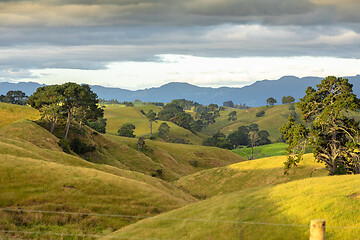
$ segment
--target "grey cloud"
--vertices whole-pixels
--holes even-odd
[[[334,26],[320,27],[322,26],[308,27],[295,26],[281,27],[254,25],[222,25],[210,27],[170,28],[154,28],[148,27],[130,28],[78,28],[74,29],[50,28],[17,29],[18,31],[9,31],[5,29],[0,29],[0,69],[30,69],[53,68],[82,69],[105,69],[108,63],[123,61],[162,61],[154,56],[161,54],[170,54],[191,55],[207,57],[233,57],[256,56],[324,56],[360,58],[360,51],[353,51],[359,47],[360,34],[350,29]]]
[[[321,5],[305,0],[192,0],[133,0],[116,1],[112,0],[78,0],[72,1],[44,0],[40,1],[0,1],[0,26],[125,26],[146,26],[150,25],[169,26],[213,25],[215,24],[257,22],[264,24],[280,24],[284,25],[319,24],[347,21],[351,22],[360,20],[356,13],[360,10],[359,4],[334,4]],[[348,14],[349,10],[352,14]]]

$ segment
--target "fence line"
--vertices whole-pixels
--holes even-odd
[[[102,235],[84,234],[75,234],[59,233],[53,232],[47,231],[49,232],[28,231],[24,231],[6,230],[0,230],[0,234],[1,232],[6,233],[15,233],[30,234],[47,235],[56,236],[60,236],[87,237],[96,238],[103,237],[106,235]],[[118,239],[125,239],[144,240],[170,240],[168,239],[148,238],[144,237],[132,237],[120,236],[115,237]],[[16,238],[11,238],[11,240],[19,240]],[[173,240],[177,240],[175,239],[170,239]],[[20,239],[23,240],[25,239]]]
[[[102,237],[101,235],[85,234],[74,234],[64,233],[48,232],[30,231],[24,231],[6,230],[0,230],[0,232],[7,233],[16,233],[33,234],[51,235],[56,236],[66,236],[83,237],[91,237],[95,238]]]
[[[202,222],[219,223],[245,224],[252,225],[266,225],[273,226],[296,227],[309,227],[309,225],[294,224],[278,223],[262,222],[240,221],[229,220],[211,219],[201,219],[185,218],[181,218],[161,217],[157,216],[156,220],[182,221]],[[18,209],[0,208],[0,211],[9,212],[20,212],[20,213],[24,212],[39,213],[58,214],[77,215],[90,216],[113,217],[125,218],[144,219],[151,218],[155,216],[136,216],[132,215],[114,214],[89,213],[81,212],[73,212],[57,211],[35,210]],[[360,227],[338,226],[326,226],[326,228],[343,229],[360,229]]]

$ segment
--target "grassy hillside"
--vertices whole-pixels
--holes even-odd
[[[150,216],[183,206],[195,200],[175,188],[167,187],[159,188],[150,183],[155,180],[141,181],[130,178],[122,177],[89,168],[70,166],[29,158],[24,158],[0,154],[0,161],[0,204],[2,208],[34,210],[77,212],[109,214],[140,215],[146,215]],[[88,216],[53,214],[25,213],[21,214],[12,212],[0,211],[0,229],[30,231],[34,230],[94,234],[117,229],[137,220],[135,219]],[[36,236],[37,240],[44,237]]]
[[[58,145],[56,137],[32,122],[27,120],[22,120],[0,128],[0,193],[0,208],[34,210],[59,211],[112,214],[151,216],[176,208],[183,206],[196,200],[170,184],[161,180],[138,172],[125,170],[106,164],[95,164],[73,155],[65,154]],[[49,231],[74,234],[101,234],[111,232],[139,219],[100,217],[102,216],[53,214],[31,212],[22,213],[16,212],[7,212],[0,209],[0,229],[11,231]],[[0,231],[0,238],[7,236],[18,238],[53,239],[53,236],[41,235],[34,234],[30,235],[20,233],[6,234]]]
[[[8,124],[12,123],[21,119],[28,119],[35,120],[39,118],[40,116],[38,111],[32,108],[27,106],[23,106],[5,103],[0,102],[0,127]]]
[[[148,135],[150,130],[149,123],[145,115],[144,115],[139,111],[142,110],[146,113],[150,110],[152,110],[159,113],[160,109],[158,106],[150,105],[144,105],[136,107],[125,107],[124,105],[120,105],[107,105],[105,109],[105,117],[107,120],[107,133],[109,133],[117,135],[117,131],[123,124],[128,123],[133,123],[136,127],[134,134],[138,137]],[[203,140],[202,135],[196,135],[186,129],[182,128],[171,122],[166,122],[170,127],[170,131],[169,135],[173,138],[180,138],[193,144],[200,144],[201,146]],[[153,133],[156,134],[157,130],[163,121],[157,121],[153,123]]]
[[[290,114],[289,104],[284,105],[277,105],[273,107],[267,107],[267,106],[252,108],[244,110],[228,108],[224,111],[220,111],[220,117],[216,118],[216,122],[206,128],[205,128],[203,132],[210,135],[215,133],[218,131],[225,133],[227,135],[236,130],[241,126],[246,126],[255,123],[259,125],[259,129],[268,131],[271,137],[269,137],[272,141],[276,141],[281,135],[279,131],[279,128],[286,123]],[[236,114],[237,120],[235,121],[228,121],[228,114],[232,111],[237,111],[237,116]],[[261,111],[265,111],[265,115],[261,117],[256,117],[256,114]],[[301,121],[301,117],[300,112],[296,110],[297,117],[297,121]]]
[[[311,154],[306,154],[303,161],[296,167],[291,169],[289,175],[283,175],[283,163],[287,158],[284,156],[272,157],[243,162],[224,167],[209,169],[190,175],[183,177],[177,181],[175,185],[180,188],[184,189],[192,195],[197,197],[204,198],[211,197],[217,195],[246,189],[256,187],[260,187],[288,182],[300,179],[308,178],[312,170],[322,166],[315,162]],[[323,176],[328,174],[328,172],[324,170],[319,170],[314,173],[313,176]]]
[[[287,144],[283,143],[273,143],[275,144],[271,144],[259,146],[254,147],[253,152],[254,152],[254,156],[258,159],[259,158],[269,157],[276,156],[284,155],[287,147]],[[251,148],[243,148],[240,150],[241,149],[237,149],[231,150],[235,153],[245,158],[246,158],[251,155]],[[245,152],[246,154],[243,153]]]
[[[132,159],[123,154],[124,150],[117,148],[119,147],[114,148],[107,143],[107,149],[115,152],[112,154],[122,158],[125,163],[133,169],[147,173],[156,173],[156,169],[161,169],[162,173],[161,178],[168,180],[175,180],[183,176],[197,172],[202,170],[220,166],[224,166],[245,160],[233,152],[224,149],[194,145],[177,144],[146,140],[147,149],[143,151],[137,151],[137,139],[116,136],[108,134],[106,137],[119,144],[125,149],[129,149],[139,155],[132,154],[130,151]],[[146,160],[140,161],[134,159],[134,156],[140,156]],[[119,150],[118,155],[116,154],[115,150]],[[150,169],[153,172],[149,172]]]
[[[273,186],[258,188],[252,188],[218,196],[151,218],[143,220],[137,223],[126,227],[102,239],[120,239],[128,237],[139,239],[143,238],[162,239],[190,239],[194,240],[215,239],[266,239],[270,240],[293,239],[309,239],[309,224],[312,219],[325,219],[327,227],[326,239],[357,239],[360,233],[360,225],[358,218],[360,211],[359,197],[360,189],[360,176],[346,176],[316,177]],[[340,226],[348,227],[348,229],[334,228]]]

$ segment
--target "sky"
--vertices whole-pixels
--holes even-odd
[[[286,75],[324,77],[329,75],[342,76],[353,76],[360,73],[360,0],[151,0],[0,0],[0,81],[16,82],[29,81],[50,84],[69,82],[85,83],[133,90],[160,86],[169,82],[186,82],[200,86],[215,87],[227,86],[232,87],[240,87],[264,79],[274,80]]]

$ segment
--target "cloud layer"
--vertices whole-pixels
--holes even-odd
[[[208,57],[247,57],[252,56],[267,57],[322,56],[345,58],[360,58],[359,44],[360,36],[360,0],[211,0],[47,0],[0,0],[0,79],[14,79],[27,77],[33,77],[29,69],[86,69],[90,70],[105,69],[111,62],[136,61],[163,61],[156,56],[163,54],[175,54]]]

